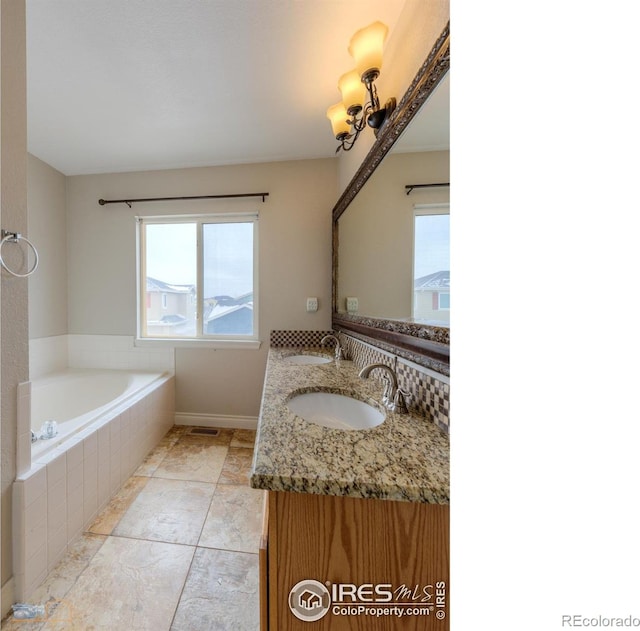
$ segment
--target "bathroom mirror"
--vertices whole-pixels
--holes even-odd
[[[377,346],[446,375],[449,371],[449,326],[423,322],[412,317],[410,304],[413,291],[412,273],[400,274],[395,272],[396,259],[413,251],[413,230],[398,231],[405,236],[392,237],[398,222],[388,201],[384,211],[372,207],[385,196],[379,194],[388,186],[398,187],[398,171],[402,185],[401,195],[411,207],[448,204],[448,186],[417,188],[407,196],[403,186],[415,184],[448,184],[448,150],[425,153],[414,153],[420,149],[418,138],[429,125],[429,107],[448,102],[449,38],[448,24],[430,52],[390,119],[380,131],[374,144],[333,210],[333,328],[347,332]],[[346,296],[357,297],[363,308],[347,312]],[[407,181],[413,178],[414,173],[427,172],[429,181]],[[414,169],[409,161],[420,160],[420,168]],[[355,252],[356,241],[368,246]],[[377,223],[383,226],[376,233],[372,226]],[[358,239],[350,242],[350,235],[358,233]],[[394,183],[390,182],[389,173],[395,173]],[[353,270],[360,267],[358,274]]]

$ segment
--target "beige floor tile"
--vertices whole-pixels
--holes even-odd
[[[165,435],[162,440],[178,440],[187,430],[189,426],[179,425],[173,425],[168,431]]]
[[[259,631],[258,555],[201,548],[197,548],[179,605],[170,631]]]
[[[253,456],[253,450],[245,448],[229,447],[229,449],[217,484],[222,484],[249,485],[250,473]]]
[[[206,482],[216,484],[224,463],[228,449],[226,445],[214,444],[208,439],[183,437],[180,441],[173,445],[153,474],[153,477]]]
[[[37,631],[42,628],[48,619],[52,617],[59,606],[65,607],[61,603],[107,538],[101,535],[91,534],[83,534],[73,543],[59,563],[55,566],[41,586],[29,597],[28,602],[35,605],[45,605],[45,614],[42,619],[26,620],[16,620],[11,616],[2,623],[2,631]]]
[[[1,627],[2,631],[40,631],[46,622],[52,612],[51,606],[45,603],[44,602],[46,608],[46,612],[44,617],[39,616],[33,619],[14,619],[12,610],[10,608],[8,615],[2,620]]]
[[[89,532],[99,534],[109,535],[125,513],[131,504],[149,481],[148,477],[133,476],[129,478],[103,511],[97,517],[88,529]]]
[[[198,544],[199,546],[234,551],[258,553],[262,524],[264,491],[250,488],[246,486],[224,485],[217,485],[211,504]]]
[[[127,631],[161,631],[169,629],[179,598],[180,604],[173,629],[196,631],[224,629],[250,631],[259,628],[258,564],[257,555],[261,528],[263,492],[249,488],[247,484],[256,431],[222,429],[217,437],[188,435],[188,426],[174,426],[97,518],[88,530],[72,547],[28,601],[46,607],[44,619],[29,621],[7,618],[2,624],[2,631],[86,631],[90,630]],[[197,549],[192,570],[185,585],[191,560]],[[203,548],[193,548],[200,537]]]
[[[158,444],[146,457],[134,473],[137,476],[152,476],[155,471],[167,454],[170,449],[174,446],[185,432],[187,428],[184,426],[178,426],[174,425]]]
[[[112,535],[190,545],[196,545],[212,498],[214,485],[200,482],[152,478],[131,505],[114,530]]]
[[[194,547],[114,537],[109,537],[90,563],[43,629],[47,631],[161,631],[169,629],[193,557]]]
[[[256,434],[256,430],[248,430],[238,429],[234,431],[233,437],[230,444],[231,447],[236,447],[253,448],[255,444]]]

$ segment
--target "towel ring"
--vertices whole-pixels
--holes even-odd
[[[0,265],[13,276],[21,278],[27,277],[34,273],[38,267],[39,259],[38,253],[34,245],[25,237],[19,233],[9,232],[2,230],[3,239],[0,242]],[[21,240],[26,242],[28,246],[30,246],[34,254],[34,262],[32,268],[27,272],[23,274],[18,273],[10,269],[4,261],[2,257],[2,248],[6,242],[18,243]]]

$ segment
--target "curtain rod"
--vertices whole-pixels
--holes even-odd
[[[449,187],[451,183],[445,183],[422,184],[405,185],[405,189],[407,189],[406,195],[410,194],[414,188],[418,188],[439,187]]]
[[[261,193],[247,193],[239,194],[217,195],[188,196],[176,197],[150,198],[127,199],[111,200],[99,199],[98,202],[101,206],[108,204],[121,203],[126,203],[131,208],[131,203],[142,202],[169,201],[180,200],[213,199],[251,197],[262,197],[262,202],[265,203],[265,197],[269,195],[268,191]]]

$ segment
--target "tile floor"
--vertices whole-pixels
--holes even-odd
[[[29,603],[45,605],[45,616],[35,620],[16,620],[11,615],[2,622],[1,631],[72,631],[104,630],[113,631],[255,631],[259,630],[258,551],[261,528],[264,492],[248,487],[248,479],[255,437],[255,431],[221,429],[217,437],[192,435],[186,426],[174,426],[55,568],[44,583],[29,599]]]

